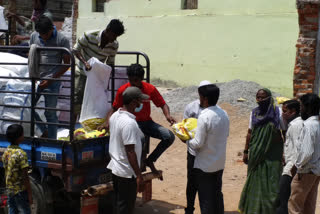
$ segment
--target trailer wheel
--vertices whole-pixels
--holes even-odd
[[[30,178],[30,184],[32,193],[33,203],[31,206],[31,213],[34,214],[39,214],[46,213],[45,199],[43,196],[41,189],[42,188],[31,176]]]

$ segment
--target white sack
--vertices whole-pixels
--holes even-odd
[[[8,30],[8,26],[5,20],[4,15],[4,7],[0,6],[0,29],[3,30]],[[3,34],[1,31],[0,36]]]
[[[88,61],[92,68],[90,71],[86,72],[87,78],[85,88],[83,101],[79,121],[80,123],[86,120],[96,118],[105,118],[106,115],[109,109],[107,108],[108,102],[108,98],[107,94],[108,84],[111,72],[111,67],[101,62],[97,59],[93,57]]]
[[[27,63],[28,61],[28,59],[14,54],[2,52],[0,52],[0,63]],[[0,68],[4,68],[10,70],[20,77],[28,77],[28,68],[27,64],[25,65],[4,65],[0,64]],[[5,76],[1,74],[0,74],[1,76]]]

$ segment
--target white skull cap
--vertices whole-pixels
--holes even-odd
[[[211,82],[207,80],[202,80],[204,81],[201,81],[198,87],[199,88],[203,86],[213,84]]]

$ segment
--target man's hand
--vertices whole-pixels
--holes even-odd
[[[102,124],[97,127],[98,132],[99,131],[103,131],[101,130],[105,129],[107,133],[109,130],[109,122],[107,120]]]
[[[86,71],[90,71],[92,67],[91,66],[88,62],[85,62],[85,67]]]
[[[294,165],[291,170],[292,179],[295,175],[296,175],[297,169],[295,165]]]
[[[139,193],[144,191],[144,182],[142,176],[140,175],[139,177],[138,175],[136,179],[137,183],[137,192],[139,192]]]
[[[19,35],[15,35],[12,39],[11,41],[11,45],[17,45],[21,43],[22,41],[26,39],[26,37],[24,36]]]
[[[44,89],[48,87],[51,83],[51,81],[49,80],[42,80],[39,85],[40,90],[41,89]]]
[[[248,164],[248,154],[243,154],[243,162],[246,164]]]
[[[176,121],[172,116],[168,116],[166,117],[167,121],[171,124],[169,125],[174,125],[172,124],[176,123]]]
[[[9,11],[6,12],[6,17],[9,18],[16,18],[17,16],[18,15]]]

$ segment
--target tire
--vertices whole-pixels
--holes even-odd
[[[39,185],[36,181],[36,180],[31,177],[29,177],[30,179],[30,184],[32,193],[33,203],[31,206],[31,214],[42,214],[46,213],[46,205],[45,198],[42,193],[42,189],[41,185]]]

